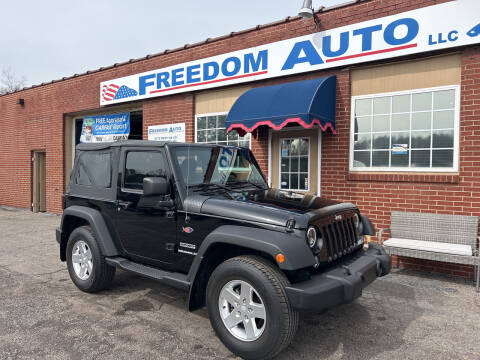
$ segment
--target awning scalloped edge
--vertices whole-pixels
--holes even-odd
[[[310,124],[306,123],[305,121],[298,117],[295,118],[289,118],[284,121],[279,125],[275,124],[269,120],[257,122],[256,124],[249,128],[242,123],[231,124],[227,130],[227,134],[228,133],[235,128],[240,135],[240,136],[244,136],[246,133],[250,133],[260,126],[265,125],[275,130],[280,130],[290,123],[296,123],[300,124],[304,128],[309,129],[313,128],[314,125],[318,125],[322,131],[326,131],[329,127],[334,135],[336,134],[336,130],[331,122],[327,122],[324,126],[321,121],[315,118]]]

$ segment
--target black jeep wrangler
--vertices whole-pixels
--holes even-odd
[[[361,295],[362,289],[378,277],[389,273],[392,261],[380,245],[369,244],[368,250],[364,250],[364,235],[374,235],[375,231],[370,221],[351,203],[340,203],[315,196],[270,189],[250,149],[239,147],[141,141],[125,141],[107,144],[78,144],[72,175],[64,197],[64,210],[61,225],[56,232],[61,261],[67,261],[69,274],[77,287],[86,292],[98,292],[111,284],[117,267],[189,291],[189,311],[207,306],[211,323],[217,335],[232,352],[247,359],[261,359],[275,356],[290,343],[297,329],[299,311],[320,312],[333,306],[352,301]]]

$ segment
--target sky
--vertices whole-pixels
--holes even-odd
[[[2,3],[2,22],[3,34],[0,38],[0,69],[9,69],[18,77],[25,76],[27,86],[49,81],[135,58],[141,57],[196,42],[278,20],[297,15],[303,1],[299,0],[184,0],[129,0],[43,0],[15,0]],[[313,0],[313,8],[326,7],[344,2],[347,0]]]

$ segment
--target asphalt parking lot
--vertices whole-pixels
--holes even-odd
[[[80,292],[70,281],[65,263],[60,263],[54,232],[60,221],[60,216],[0,208],[0,359],[231,359],[235,358],[218,340],[212,330],[205,309],[190,314],[186,309],[186,294],[150,280],[119,271],[112,288],[99,294],[91,295]],[[304,314],[301,318],[299,330],[292,344],[278,359],[480,359],[480,299],[471,282],[404,271],[394,271],[391,275],[378,280],[365,290],[363,296],[353,303],[336,308],[322,314]]]

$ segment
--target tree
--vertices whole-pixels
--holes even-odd
[[[7,93],[16,91],[20,90],[25,87],[27,79],[24,76],[18,77],[14,74],[10,68],[6,68],[1,70],[0,77],[0,95]]]

